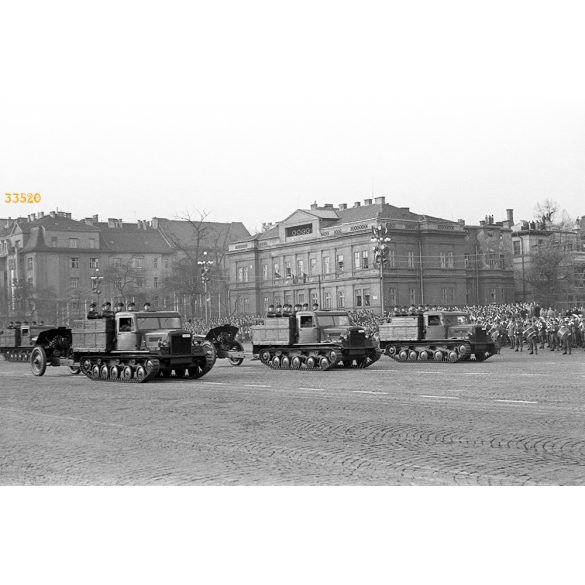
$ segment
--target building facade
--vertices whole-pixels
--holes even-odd
[[[135,223],[113,218],[100,222],[97,215],[76,221],[68,212],[40,213],[21,218],[4,220],[0,226],[0,320],[43,320],[48,323],[61,324],[85,313],[90,301],[131,302],[142,303],[148,300],[154,307],[178,310],[187,317],[201,317],[205,316],[204,298],[207,287],[210,293],[218,288],[217,282],[226,282],[223,260],[230,239],[250,236],[242,224],[219,224],[206,221],[200,228],[208,235],[197,242],[197,256],[193,256],[194,240],[189,222],[176,222],[155,218],[151,221],[139,220]],[[215,259],[213,279],[204,285],[198,261],[207,257]],[[208,315],[226,312],[227,291],[222,305],[217,296],[209,294]],[[187,250],[191,250],[193,270],[188,273],[180,263]],[[180,287],[173,277],[179,271],[190,284],[188,291]]]
[[[535,302],[545,306],[569,308],[585,306],[585,253],[583,239],[582,219],[577,221],[575,229],[565,229],[535,221],[523,221],[513,226],[512,236],[513,260],[516,288],[516,301]]]
[[[297,210],[275,226],[261,234],[230,245],[228,254],[230,277],[230,306],[232,311],[250,314],[262,314],[270,304],[318,303],[322,308],[371,309],[378,312],[396,307],[423,304],[438,305],[464,305],[470,296],[468,276],[476,267],[466,265],[470,243],[470,235],[463,222],[456,222],[411,212],[409,208],[389,205],[382,196],[354,203],[352,207],[314,204],[309,210]],[[389,239],[384,264],[377,263],[372,231],[382,227]]]

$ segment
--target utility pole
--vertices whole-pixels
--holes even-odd
[[[208,259],[207,251],[203,251],[203,258],[197,262],[201,267],[201,274],[202,280],[204,284],[205,306],[205,315],[206,323],[210,322],[209,321],[209,301],[207,289],[207,284],[209,280],[209,274],[214,262]]]
[[[388,243],[392,240],[388,235],[388,230],[386,226],[379,226],[372,226],[372,233],[371,242],[376,245],[372,247],[375,257],[375,261],[379,267],[380,291],[381,315],[384,316],[384,290],[383,271],[384,265],[388,259]]]

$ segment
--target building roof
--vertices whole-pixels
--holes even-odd
[[[26,243],[22,249],[23,252],[38,251],[48,250],[51,249],[47,245],[44,236],[44,229],[40,226],[36,226],[30,230]]]
[[[428,221],[456,224],[458,223],[450,220],[412,212],[406,207],[398,207],[385,203],[374,203],[343,209],[333,208],[305,209],[297,209],[279,223],[285,222],[299,212],[319,217],[321,229],[344,224],[378,219],[387,220],[401,220],[421,222]],[[279,229],[277,224],[265,232],[235,241],[265,240],[278,237]]]
[[[120,222],[114,227],[110,227],[107,222],[98,222],[93,224],[99,228],[100,236],[100,252],[106,252],[160,254],[170,254],[174,251],[160,232],[160,231],[142,223],[128,223]]]
[[[42,227],[45,231],[62,232],[92,232],[97,233],[100,229],[83,221],[74,220],[64,215],[54,215],[49,214],[42,217],[31,220],[24,218],[19,218],[16,223],[21,231],[26,234],[36,227]]]
[[[220,222],[201,222],[200,247],[204,249],[226,249],[230,243],[249,239],[251,235],[241,222],[224,223]],[[155,224],[173,248],[193,249],[198,237],[198,221],[191,222],[184,220],[171,220],[163,218],[153,218],[153,225]]]

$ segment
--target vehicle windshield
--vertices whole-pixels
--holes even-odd
[[[137,319],[137,326],[139,330],[175,329],[182,329],[181,317],[141,317]]]
[[[321,327],[345,327],[350,326],[350,321],[348,315],[318,315],[318,322]]]
[[[444,315],[444,319],[445,325],[450,326],[466,325],[470,324],[469,316],[465,315]]]

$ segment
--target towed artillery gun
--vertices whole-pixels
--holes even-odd
[[[381,324],[379,330],[379,341],[382,352],[396,361],[425,361],[429,360],[455,362],[471,360],[482,361],[497,353],[496,345],[488,334],[487,327],[470,323],[467,313],[454,311],[426,311],[421,313],[396,315],[392,317],[390,322]]]
[[[33,374],[41,377],[49,366],[69,366],[74,374],[78,370],[92,380],[132,383],[144,383],[158,376],[169,377],[174,373],[175,377],[199,378],[207,373],[215,364],[216,354],[213,345],[207,342],[192,344],[192,334],[183,328],[179,313],[170,311],[150,312],[117,312],[115,316],[101,319],[83,319],[74,321],[73,329],[60,328],[42,332],[37,339],[30,361]]]
[[[338,366],[348,368],[367,368],[379,359],[380,353],[376,344],[363,327],[352,325],[348,312],[327,310],[293,310],[278,317],[269,311],[265,324],[252,326],[253,355],[257,355],[263,364],[274,369],[312,370],[317,369],[326,371]]]
[[[245,356],[243,345],[235,338],[240,328],[227,324],[209,330],[205,336],[201,335],[194,335],[193,338],[194,343],[201,343],[205,341],[212,343],[215,348],[218,359],[222,359],[227,358],[231,366],[239,366],[243,363]]]

